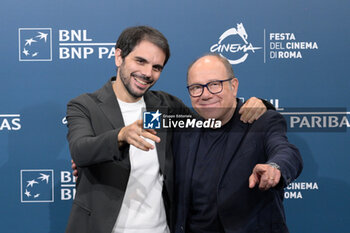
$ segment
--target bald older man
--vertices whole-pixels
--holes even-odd
[[[239,84],[238,80],[234,75],[232,67],[226,59],[218,55],[210,54],[197,59],[188,69],[188,88],[193,108],[205,119],[215,119],[221,121],[222,125],[220,128],[199,129],[185,132],[177,132],[174,137],[174,146],[177,207],[176,232],[190,232],[213,233],[230,232],[234,233],[253,232],[265,233],[274,232],[288,232],[283,205],[283,188],[301,174],[302,166],[302,160],[297,148],[288,142],[286,135],[286,123],[283,117],[275,111],[269,110],[252,124],[246,123],[239,120],[239,112],[242,106],[241,101],[236,98]]]

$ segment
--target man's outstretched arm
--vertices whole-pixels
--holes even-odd
[[[286,122],[282,115],[276,112],[271,112],[267,123],[265,127],[265,135],[264,144],[266,153],[268,158],[265,164],[258,164],[255,166],[249,179],[249,187],[252,188],[259,184],[259,189],[266,190],[278,186],[285,187],[299,176],[303,167],[303,162],[299,150],[288,141],[286,134]]]

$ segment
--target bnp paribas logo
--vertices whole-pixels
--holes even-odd
[[[33,169],[31,170],[20,170],[21,194],[21,203],[46,202],[54,202],[54,188],[53,169]]]
[[[18,28],[19,48],[19,61],[52,61],[52,28]]]

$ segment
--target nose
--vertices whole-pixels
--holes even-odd
[[[153,68],[151,64],[146,64],[148,65],[144,65],[141,71],[142,73],[142,75],[149,77],[151,77]]]
[[[210,99],[211,98],[213,94],[209,92],[207,85],[205,88],[204,86],[203,92],[201,96],[202,99]]]

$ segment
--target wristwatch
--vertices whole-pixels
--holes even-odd
[[[269,162],[271,163],[266,163],[269,165],[279,170],[280,170],[280,166],[277,164],[273,162]]]

